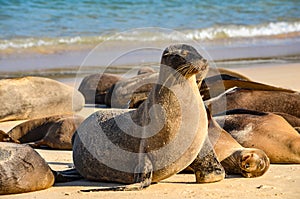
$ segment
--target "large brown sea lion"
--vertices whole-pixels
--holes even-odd
[[[205,108],[197,87],[195,74],[202,73],[202,79],[205,76],[208,66],[207,62],[192,46],[181,44],[170,46],[163,51],[158,81],[151,91],[146,101],[140,105],[138,109],[127,112],[124,110],[105,110],[96,112],[86,119],[79,127],[74,135],[73,148],[73,158],[75,167],[81,175],[90,180],[117,182],[131,185],[117,187],[113,190],[138,190],[149,185],[153,182],[158,182],[175,174],[187,167],[196,157],[201,148],[207,134],[207,118]]]
[[[231,134],[233,138],[237,140],[242,146],[247,147],[252,147],[260,149],[264,151],[270,159],[271,163],[300,163],[300,135],[285,119],[278,115],[271,113],[267,113],[248,110],[231,110],[226,112],[227,115],[215,117],[216,121],[225,121],[223,127],[227,132]]]
[[[52,186],[54,182],[54,176],[51,170],[43,158],[35,151],[30,146],[19,144],[4,142],[0,142],[0,194],[11,194],[28,192],[40,190],[48,188]]]
[[[252,148],[246,148],[240,145],[230,134],[220,127],[218,123],[211,117],[209,120],[209,127],[208,134],[210,139],[214,146],[214,149],[218,158],[225,170],[229,174],[240,174],[246,177],[258,177],[264,174],[268,170],[270,163],[269,159],[266,154],[262,150],[251,147]]]
[[[273,113],[282,117],[293,127],[295,128],[299,128],[300,126],[300,118],[286,113],[278,112],[273,112]],[[300,133],[299,130],[298,132]]]
[[[71,141],[74,133],[77,128],[84,119],[83,117],[77,115],[69,114],[65,114],[63,115],[58,115],[42,118],[35,119],[24,122],[18,125],[12,129],[7,133],[12,139],[17,140],[21,143],[27,143],[31,145],[29,146],[35,147],[39,147],[44,146],[49,147],[55,149],[63,149],[72,150],[72,145]]]
[[[84,98],[81,93],[66,85],[57,81],[48,78],[36,77],[21,77],[23,78],[5,79],[0,80],[0,99],[1,103],[0,110],[0,122],[12,120],[23,120],[49,116],[50,115],[60,114],[71,113],[79,111],[83,108],[84,102]]]

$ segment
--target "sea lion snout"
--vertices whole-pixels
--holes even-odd
[[[257,177],[262,175],[268,170],[270,163],[268,158],[263,151],[259,150],[256,150],[251,152],[251,151],[241,155],[240,165],[242,172],[243,176],[248,177]]]
[[[171,67],[184,76],[188,78],[189,77],[200,72],[206,74],[206,73],[208,69],[208,61],[201,56],[194,47],[191,46],[186,44],[177,44],[169,46],[165,49],[162,55],[161,65],[162,64]]]
[[[195,68],[191,71],[195,74],[208,70],[208,61],[206,59],[202,58],[203,59],[199,59],[191,62],[191,63],[194,67]]]

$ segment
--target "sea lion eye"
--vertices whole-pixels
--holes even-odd
[[[250,168],[250,164],[248,163],[246,164],[245,165],[246,170],[247,169]]]

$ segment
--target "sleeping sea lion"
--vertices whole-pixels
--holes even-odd
[[[215,117],[216,121],[225,121],[223,127],[226,131],[244,147],[252,147],[260,149],[264,151],[270,159],[270,163],[300,163],[300,135],[285,119],[278,115],[271,113],[260,112],[248,110],[239,110],[231,110],[226,112],[226,115]]]
[[[205,104],[215,113],[220,113],[225,111],[224,108],[225,106],[227,110],[236,109],[246,109],[265,112],[278,112],[287,113],[296,117],[300,117],[300,93],[295,91],[294,92],[278,91],[265,91],[248,89],[238,88],[234,88],[230,89],[218,96],[209,100],[205,101]]]
[[[9,131],[8,134],[12,139],[17,140],[21,143],[26,143],[33,147],[40,147],[44,146],[56,149],[72,150],[72,145],[71,141],[74,133],[77,128],[84,119],[84,118],[78,115],[68,114],[58,115],[34,119],[24,122],[18,125]]]
[[[218,123],[213,118],[209,118],[209,127],[208,134],[210,139],[214,146],[214,149],[218,158],[225,170],[227,174],[240,174],[245,177],[258,177],[264,174],[268,170],[270,163],[269,159],[264,151],[252,147],[250,148],[246,148],[240,145],[230,134],[220,127]]]
[[[29,146],[21,144],[12,143],[4,142],[0,142],[0,194],[12,194],[28,192],[40,190],[48,188],[52,186],[54,182],[54,176],[50,168],[43,158],[33,149]]]

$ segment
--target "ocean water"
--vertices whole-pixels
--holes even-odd
[[[102,42],[113,40],[113,47],[109,48],[112,52],[118,50],[118,45],[124,44],[128,45],[140,42],[156,43],[159,47],[165,40],[184,42],[188,40],[196,41],[205,48],[214,60],[253,59],[287,57],[300,55],[300,0],[258,0],[254,1],[242,0],[214,0],[186,1],[172,0],[168,1],[156,0],[149,1],[143,0],[130,1],[126,0],[47,0],[0,0],[0,72],[49,68],[61,68],[79,65],[90,50]],[[170,29],[179,34],[170,34]],[[156,27],[154,31],[148,27]]]

